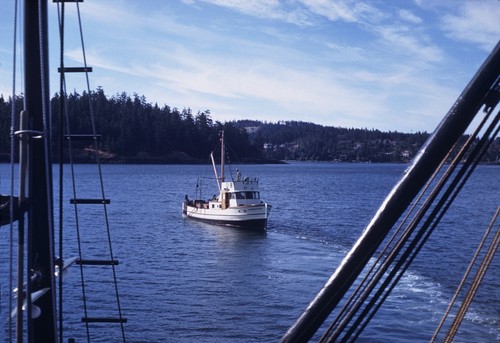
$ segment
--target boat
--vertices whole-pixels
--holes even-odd
[[[211,156],[210,154],[218,189],[218,195],[216,194],[210,199],[206,200],[202,199],[189,199],[187,194],[182,204],[182,212],[185,217],[213,224],[227,226],[251,229],[266,229],[269,216],[272,206],[260,199],[259,179],[248,177],[242,177],[240,170],[236,169],[236,178],[226,182],[225,171],[225,153],[224,130],[221,133],[221,153],[220,176],[217,174],[217,170],[212,152]]]

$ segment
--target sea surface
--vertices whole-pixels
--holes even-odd
[[[211,167],[204,165],[106,165],[102,166],[105,194],[112,202],[107,208],[114,255],[121,262],[116,268],[121,307],[126,318],[125,333],[128,342],[277,342],[300,315],[322,287],[366,226],[386,196],[404,172],[407,165],[310,163],[303,162],[278,165],[232,165],[232,170],[239,168],[244,176],[259,177],[262,198],[273,206],[267,232],[250,232],[200,223],[181,217],[181,204],[185,195],[195,196],[197,177],[204,176],[207,198],[216,192]],[[433,333],[500,201],[500,166],[479,166],[425,248],[359,339],[358,342],[428,342]],[[500,337],[500,260],[497,255],[455,339],[456,342],[499,342]],[[86,330],[80,319],[83,315],[79,266],[73,265],[64,275],[64,302],[65,340],[75,338],[77,342],[86,342]],[[84,256],[99,257],[106,249],[106,225],[101,205],[79,206],[78,220]],[[111,267],[93,267],[84,268],[89,316],[102,314],[105,309],[114,307]],[[0,227],[0,312],[1,318],[0,342],[7,341],[8,295],[8,276],[9,226]],[[67,199],[73,197],[69,175],[69,166],[65,166],[64,203],[64,259],[78,255],[74,209]],[[100,193],[95,165],[76,165],[77,197],[97,197]],[[91,342],[119,342],[119,324],[90,325]],[[0,165],[0,191],[8,194],[10,169],[8,165]],[[57,201],[59,188],[55,183],[54,192]],[[58,208],[56,200],[55,217],[57,229]],[[59,172],[54,166],[56,180]]]

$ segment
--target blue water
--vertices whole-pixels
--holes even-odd
[[[122,307],[126,318],[126,339],[131,342],[276,342],[296,320],[321,288],[358,237],[404,170],[406,165],[366,164],[293,163],[285,165],[238,165],[244,175],[260,178],[262,198],[273,205],[267,232],[249,232],[199,223],[181,218],[181,203],[185,194],[194,196],[197,176],[212,176],[209,166],[103,165],[106,196],[112,200],[108,209],[114,253],[120,264],[117,268]],[[360,338],[360,342],[418,342],[429,341],[466,266],[500,202],[500,166],[480,166],[421,254]],[[500,263],[498,255],[455,339],[460,342],[494,342],[500,340]],[[65,277],[65,338],[74,337],[79,342],[85,341],[85,329],[80,320],[82,316],[79,267],[73,266]],[[101,209],[90,207],[81,208],[79,217],[84,249],[90,256],[99,256],[106,249],[102,239],[105,232]],[[89,316],[112,307],[108,268],[89,266],[88,272]],[[94,166],[80,165],[76,170],[80,197],[94,197],[99,192]],[[65,217],[65,257],[77,256],[72,207],[68,203]],[[92,342],[117,341],[118,324],[90,326]],[[8,302],[6,281],[7,259],[0,259],[1,298],[0,313],[6,319]],[[0,165],[1,193],[8,191],[8,166]],[[2,227],[0,234],[1,257],[7,250],[8,227]],[[64,187],[68,197],[71,192],[68,181]]]

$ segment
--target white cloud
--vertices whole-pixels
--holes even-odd
[[[313,13],[324,17],[332,21],[336,21],[339,20],[352,23],[359,22],[368,22],[377,21],[384,17],[381,11],[367,3],[362,1],[344,0],[333,1],[331,0],[301,0],[302,3]]]
[[[453,15],[451,14],[443,16],[442,21],[444,30],[450,38],[459,41],[471,42],[477,44],[487,52],[491,51],[500,39],[500,1],[474,1],[472,2],[464,2],[457,13]]]
[[[310,24],[306,14],[302,11],[300,7],[287,7],[282,1],[276,0],[197,0],[208,4],[227,8],[252,16],[260,18],[277,20],[295,24],[301,26],[307,26]],[[195,4],[192,0],[190,3]]]
[[[293,2],[275,1],[209,1],[195,0],[183,1],[186,12],[179,12],[122,6],[118,12],[109,8],[112,18],[106,19],[107,3],[89,1],[93,10],[84,13],[93,20],[89,31],[100,38],[87,48],[89,64],[94,67],[93,82],[112,94],[122,92],[144,94],[149,101],[180,108],[189,107],[196,111],[210,109],[214,120],[227,120],[247,118],[274,121],[286,119],[310,121],[325,125],[378,128],[385,130],[432,130],[448,108],[462,85],[457,85],[456,75],[445,83],[436,69],[444,66],[447,51],[437,45],[433,31],[410,10],[401,10],[393,7],[375,8],[362,2],[307,0]],[[226,7],[234,12],[220,9],[221,17],[199,20],[209,5]],[[329,35],[333,29],[359,31],[364,40]],[[288,26],[290,15],[298,13],[313,26]],[[73,48],[65,55],[71,59],[80,60],[79,51]]]
[[[422,23],[422,19],[414,14],[410,11],[405,9],[401,9],[399,12],[399,16],[404,20],[410,23],[414,24],[418,24]]]
[[[376,29],[381,38],[383,43],[402,54],[407,56],[411,56],[411,60],[421,60],[421,62],[441,62],[443,59],[443,54],[440,48],[433,44],[426,41],[425,36],[423,33],[415,31],[403,26],[397,25],[399,26],[381,26]]]

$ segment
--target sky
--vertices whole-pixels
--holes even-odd
[[[500,39],[500,0],[392,0],[147,0],[86,0],[79,4],[87,65],[94,67],[89,79],[91,91],[102,87],[106,95],[112,96],[123,92],[145,96],[147,102],[178,109],[189,108],[194,112],[209,110],[213,121],[252,119],[275,123],[281,121],[304,121],[329,126],[405,132],[432,132],[450,108]],[[0,12],[0,93],[7,97],[12,94],[13,34],[13,6],[10,1]],[[65,66],[83,66],[83,60],[75,4],[67,4]],[[57,5],[49,0],[50,46],[50,66],[56,71],[60,54],[57,27]],[[67,89],[81,94],[87,87],[83,75],[67,74]],[[51,72],[51,94],[58,92],[58,73]],[[16,93],[22,92],[22,81],[16,81]],[[22,72],[18,58],[18,77]]]

